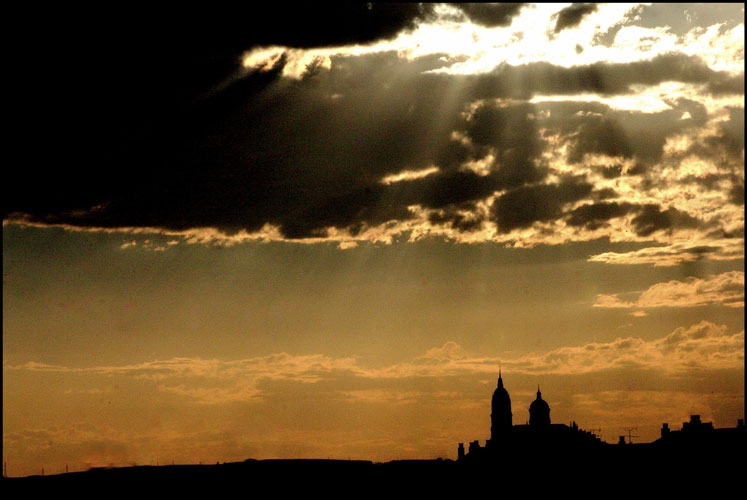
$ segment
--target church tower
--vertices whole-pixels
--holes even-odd
[[[509,395],[503,384],[500,369],[499,371],[498,384],[492,396],[491,411],[491,441],[497,443],[500,439],[511,431],[512,425],[512,418],[511,403]]]

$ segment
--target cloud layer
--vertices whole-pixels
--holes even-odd
[[[3,367],[8,372],[21,371],[92,377],[120,377],[145,381],[162,391],[193,399],[202,404],[224,404],[233,401],[249,401],[265,397],[267,389],[281,383],[334,385],[344,392],[375,386],[383,390],[386,386],[406,384],[425,377],[435,378],[474,376],[493,376],[498,365],[513,376],[602,375],[619,369],[651,371],[663,376],[679,378],[684,374],[708,370],[739,370],[744,362],[744,331],[730,335],[725,328],[703,320],[700,324],[679,328],[663,338],[646,341],[640,338],[619,338],[610,342],[560,348],[546,353],[530,354],[512,359],[471,358],[458,344],[451,342],[430,350],[411,362],[379,368],[365,368],[353,358],[335,359],[320,355],[294,356],[284,353],[258,358],[235,361],[208,360],[185,358],[149,362],[128,366],[108,366],[84,368],[70,368],[30,362],[23,365]]]
[[[655,339],[624,338],[499,359],[472,356],[455,342],[447,342],[406,363],[372,368],[353,358],[336,359],[328,356],[279,354],[235,361],[181,358],[129,365],[73,368],[32,363],[4,367],[4,378],[10,384],[3,398],[25,397],[55,401],[54,415],[42,409],[24,430],[4,434],[4,446],[10,450],[24,449],[29,464],[70,463],[75,471],[93,466],[170,463],[174,456],[183,463],[254,458],[317,458],[325,456],[385,460],[400,458],[454,457],[457,442],[487,437],[489,402],[499,365],[511,393],[516,424],[522,422],[539,382],[553,409],[553,421],[562,422],[583,414],[582,429],[604,424],[604,440],[614,443],[623,426],[637,423],[642,442],[655,440],[662,422],[671,422],[675,430],[690,410],[719,427],[736,425],[718,420],[737,411],[743,394],[744,332],[729,334],[725,327],[704,321]],[[22,395],[24,386],[16,381],[19,376],[45,380],[46,391]],[[76,412],[80,404],[90,409],[87,419]],[[717,379],[720,390],[716,398],[710,389]],[[9,411],[6,421],[22,417]],[[76,425],[70,425],[66,419],[74,414]],[[18,463],[9,464],[11,476]]]
[[[301,6],[289,15],[306,20],[299,31],[275,30],[250,15],[223,27],[221,36],[208,42],[224,15],[208,16],[192,42],[189,21],[174,33],[147,30],[138,45],[130,48],[121,32],[112,33],[108,67],[94,70],[75,58],[64,63],[72,79],[34,81],[37,101],[26,108],[23,126],[33,140],[4,203],[4,219],[85,228],[133,228],[180,233],[212,231],[210,239],[269,238],[304,241],[335,240],[344,245],[360,240],[386,241],[435,235],[461,241],[494,241],[521,246],[605,237],[618,241],[648,241],[669,245],[685,240],[714,258],[733,258],[732,238],[743,239],[744,75],[689,52],[697,33],[725,51],[724,57],[744,57],[740,26],[721,22],[715,30],[692,29],[679,35],[634,25],[634,9],[620,13],[591,35],[584,20],[600,21],[605,11],[595,5],[572,6],[549,15],[545,46],[564,44],[564,31],[591,37],[573,65],[535,58],[513,63],[496,59],[481,72],[455,72],[470,55],[416,52],[405,41],[433,29],[471,20],[476,41],[486,28],[495,36],[528,37],[520,17],[537,6],[460,4],[456,6],[353,4],[334,11]],[[624,47],[637,57],[622,61],[599,57]],[[71,49],[81,49],[84,40],[73,40]],[[186,19],[196,23],[195,13],[185,12]],[[679,261],[692,259],[681,251]],[[583,52],[598,54],[583,60]]]

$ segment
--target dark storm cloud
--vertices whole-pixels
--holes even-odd
[[[423,204],[426,208],[439,208],[457,205],[485,198],[494,192],[499,185],[492,176],[482,176],[468,171],[466,172],[448,172],[444,174],[428,177],[420,182],[415,182],[410,184],[421,184],[418,188],[419,194],[413,201]]]
[[[496,191],[540,181],[546,177],[546,170],[537,165],[542,149],[538,132],[532,118],[533,106],[521,103],[503,108],[493,103],[484,103],[466,120],[440,132],[432,131],[436,136],[441,133],[442,152],[435,155],[440,172],[422,178],[383,186],[378,179],[386,173],[399,171],[409,166],[429,166],[428,157],[419,158],[416,150],[409,148],[418,140],[413,136],[412,141],[402,140],[413,128],[422,133],[432,114],[438,111],[438,103],[430,103],[423,116],[403,129],[387,135],[385,141],[376,138],[372,145],[382,157],[376,158],[361,171],[354,166],[347,167],[355,173],[344,181],[334,181],[337,186],[360,186],[350,193],[339,195],[330,192],[330,198],[304,211],[303,218],[296,213],[292,218],[282,217],[279,221],[286,236],[302,237],[311,235],[327,225],[355,229],[360,223],[377,224],[393,219],[405,220],[410,217],[406,207],[414,204],[441,211],[431,216],[431,222],[448,223],[461,231],[477,228],[481,222],[477,219],[464,217],[463,212],[473,210],[475,202],[486,199]],[[459,168],[467,161],[483,161],[488,153],[494,153],[496,157],[487,176]],[[470,147],[448,140],[448,134],[454,127],[472,139]],[[365,149],[363,135],[354,135],[358,149]],[[324,157],[327,161],[334,156],[330,150]]]
[[[568,158],[570,162],[575,163],[580,162],[586,153],[592,153],[629,158],[634,154],[627,132],[617,120],[608,116],[587,116],[579,125],[577,132],[577,139],[573,145]]]
[[[429,59],[427,65],[417,62],[406,69],[408,77],[392,81],[391,70],[399,61],[394,53],[337,61],[332,71],[299,82],[278,80],[281,63],[273,72],[251,74],[205,100],[148,124],[147,134],[129,136],[122,141],[118,157],[106,159],[107,176],[89,177],[81,185],[85,193],[55,186],[62,200],[60,206],[36,208],[27,204],[28,196],[20,196],[14,207],[53,222],[108,226],[148,226],[175,229],[208,226],[231,232],[241,229],[257,230],[267,222],[278,225],[287,237],[323,236],[324,227],[333,226],[356,231],[361,225],[408,219],[407,205],[418,204],[430,208],[458,206],[488,197],[494,190],[540,180],[544,175],[532,161],[542,152],[529,104],[500,108],[491,103],[480,106],[467,123],[458,113],[471,98],[468,81],[464,95],[449,108],[447,96],[454,84],[453,77],[420,74],[438,61]],[[380,182],[386,174],[432,166],[436,162],[444,171],[424,179],[383,187]],[[458,171],[463,162],[482,159],[493,150],[498,155],[491,176]],[[475,145],[466,148],[449,139],[453,130],[461,128]],[[59,175],[66,180],[75,179],[75,171]],[[100,210],[85,212],[86,207],[100,204]]]
[[[4,215],[16,210],[62,212],[94,205],[128,190],[128,180],[139,177],[137,183],[169,176],[157,170],[180,171],[183,158],[158,158],[162,166],[139,167],[140,158],[133,150],[145,151],[165,136],[172,142],[177,135],[170,127],[185,131],[184,119],[196,124],[198,115],[209,114],[203,129],[209,129],[216,114],[229,112],[267,84],[273,75],[246,79],[231,92],[215,92],[234,76],[243,51],[258,45],[279,44],[294,47],[311,47],[373,42],[395,36],[398,32],[412,28],[417,19],[428,17],[433,7],[427,4],[346,2],[342,3],[308,2],[289,3],[273,2],[264,4],[203,5],[199,3],[88,10],[86,6],[52,4],[42,7],[16,6],[8,17],[17,33],[22,33],[10,55],[8,90],[15,97],[9,118],[13,128],[19,182],[4,197]],[[33,181],[46,178],[46,186]]]
[[[565,178],[558,184],[540,184],[528,186],[523,186],[505,193],[497,198],[493,206],[493,217],[500,232],[507,233],[514,229],[528,227],[535,222],[549,221],[561,217],[564,205],[587,197],[592,192],[593,186],[582,178],[578,177]]]
[[[487,223],[474,213],[477,203],[501,191],[491,216],[502,232],[563,217],[565,204],[589,197],[598,201],[614,194],[594,191],[584,178],[565,179],[560,185],[547,184],[546,135],[557,135],[568,145],[567,162],[582,162],[587,152],[637,160],[641,169],[628,169],[626,175],[645,175],[645,165],[660,159],[667,136],[703,124],[708,117],[705,107],[693,100],[673,101],[671,110],[655,113],[618,112],[602,104],[521,102],[535,94],[566,95],[593,92],[609,95],[630,93],[631,85],[676,81],[717,85],[734,90],[722,74],[712,71],[698,58],[676,53],[630,64],[603,63],[567,68],[538,63],[515,67],[503,66],[488,75],[472,76],[426,73],[455,61],[433,55],[405,63],[394,52],[352,57],[333,56],[331,70],[316,67],[298,82],[281,76],[288,59],[280,58],[272,70],[240,73],[239,58],[245,49],[257,45],[320,46],[390,37],[433,13],[430,4],[349,4],[338,9],[310,4],[276,6],[249,17],[226,11],[201,14],[199,9],[174,12],[168,23],[160,13],[139,24],[133,15],[128,23],[82,31],[73,26],[46,26],[45,42],[70,29],[44,71],[27,63],[15,84],[28,87],[17,95],[24,112],[13,123],[25,139],[16,144],[15,180],[4,196],[4,215],[23,211],[36,220],[87,226],[187,228],[208,226],[230,233],[275,224],[289,239],[324,235],[327,227],[345,228],[355,235],[367,226],[411,218],[410,205],[431,208],[430,221],[466,232]],[[743,149],[743,110],[734,110],[732,120],[721,124],[720,134],[702,141],[703,154],[724,150],[736,158]],[[508,23],[521,4],[460,7],[483,22]],[[612,206],[599,205],[570,214],[570,224],[590,228],[616,216]],[[643,233],[683,221],[672,213],[640,212],[636,228]],[[418,179],[382,184],[386,175],[435,167],[439,171]],[[273,19],[305,19],[296,30],[271,30]],[[607,178],[621,175],[621,166],[604,169]],[[480,174],[465,167],[480,162]]]
[[[701,58],[680,53],[670,53],[656,56],[649,60],[626,63],[614,63],[604,62],[568,67],[556,66],[549,62],[540,62],[519,66],[499,66],[492,75],[484,77],[484,85],[507,97],[530,97],[537,94],[554,95],[570,95],[586,92],[591,92],[604,95],[633,94],[632,85],[655,85],[663,82],[674,81],[686,83],[707,84],[713,93],[729,93],[736,95],[743,93],[744,89],[738,85],[743,81],[743,77],[732,77],[709,68]]]
[[[383,188],[380,181],[386,174],[431,166],[441,147],[448,147],[450,134],[459,115],[443,107],[443,79],[429,78],[391,82],[390,73],[397,56],[391,54],[367,57],[364,65],[352,60],[340,62],[333,71],[303,82],[275,81],[263,91],[251,91],[228,112],[181,121],[168,140],[161,138],[133,164],[151,164],[148,186],[132,186],[132,191],[113,201],[105,208],[113,223],[147,225],[183,229],[192,225],[213,226],[231,230],[243,228],[254,230],[269,222],[280,226],[287,237],[320,236],[328,225],[355,230],[363,223],[373,224],[409,217],[406,206],[415,202],[435,207],[485,196],[485,188],[477,177],[452,172],[430,178],[426,185],[414,183]],[[416,64],[408,70],[417,76],[422,68]],[[434,115],[444,118],[434,122]]]
[[[676,209],[670,208],[664,210],[656,204],[638,205],[626,202],[604,202],[583,205],[571,211],[566,220],[570,226],[583,227],[591,231],[605,226],[607,222],[613,219],[623,217],[629,214],[634,214],[632,221],[636,235],[645,237],[649,236],[658,231],[669,231],[674,229],[697,228],[703,223],[691,215]]]
[[[131,42],[139,46],[141,40],[164,46],[185,48],[189,56],[202,52],[209,56],[218,52],[239,53],[254,46],[277,45],[300,48],[365,44],[394,37],[401,32],[413,29],[418,21],[428,19],[433,15],[433,4],[360,2],[266,2],[257,4],[235,2],[230,4],[207,5],[203,4],[153,5],[146,8],[104,12],[109,16],[96,19],[104,26],[100,34],[117,43]],[[56,7],[60,11],[49,15],[50,22],[61,22],[60,30],[77,29],[87,32],[93,23],[91,19],[75,18],[86,14],[82,9]],[[53,15],[60,15],[56,21]]]
[[[431,224],[438,225],[446,225],[453,229],[463,233],[479,230],[483,225],[484,219],[469,209],[473,207],[465,207],[470,215],[466,215],[464,210],[458,210],[457,207],[449,207],[440,211],[435,211],[428,215],[428,219]]]
[[[652,204],[641,207],[637,214],[632,220],[633,226],[638,236],[649,236],[655,232],[660,231],[667,231],[676,228],[693,228],[698,227],[699,221],[688,214],[673,208],[662,210],[659,206]]]
[[[610,219],[622,217],[631,211],[634,206],[629,203],[624,203],[611,202],[607,203],[598,203],[582,205],[571,212],[566,222],[572,226],[581,226],[587,229],[593,230],[605,225]]]
[[[561,10],[556,14],[557,18],[554,33],[558,33],[564,29],[577,26],[585,16],[597,10],[596,4],[582,3],[575,3],[570,6]]]
[[[549,133],[560,134],[568,146],[567,160],[572,163],[581,163],[587,154],[599,154],[630,159],[635,158],[642,168],[661,159],[667,138],[704,125],[709,117],[704,105],[689,99],[677,99],[670,103],[671,109],[648,113],[613,109],[602,103],[568,101],[560,103],[555,102],[539,103],[535,105],[538,110],[546,111],[550,118],[544,118],[540,123]],[[719,143],[731,144],[738,136],[725,133],[711,137],[707,140]],[[711,155],[718,149],[714,146],[709,148],[707,155]],[[603,175],[614,175],[613,169]],[[736,126],[734,132],[740,129]]]
[[[453,5],[462,10],[467,17],[473,22],[480,25],[488,27],[509,26],[514,18],[527,3],[458,3]]]
[[[507,106],[503,106],[488,102],[477,107],[466,124],[465,133],[480,150],[481,145],[489,148],[496,153],[495,178],[498,188],[509,188],[541,180],[545,174],[537,165],[535,161],[542,151],[543,145],[539,136],[534,115],[535,109],[533,105],[520,103]]]
[[[432,15],[434,5],[424,3],[329,2],[266,2],[254,9],[246,9],[245,15],[234,21],[250,34],[251,40],[255,45],[278,45],[301,48],[305,48],[351,44],[365,44],[384,39],[392,38],[401,32],[415,28],[416,21],[427,19]],[[232,21],[221,15],[220,22]]]

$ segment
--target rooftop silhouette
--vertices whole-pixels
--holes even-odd
[[[738,419],[734,428],[715,428],[711,422],[703,422],[699,415],[691,415],[689,422],[683,422],[681,430],[672,430],[668,423],[663,423],[660,438],[653,442],[633,444],[622,435],[616,444],[606,443],[591,431],[581,429],[574,421],[570,425],[552,423],[550,404],[543,398],[539,386],[535,398],[528,408],[529,415],[528,424],[514,425],[510,396],[499,370],[497,386],[492,395],[490,437],[483,446],[476,440],[470,442],[466,450],[463,443],[458,444],[458,462],[475,466],[499,466],[504,470],[520,470],[527,463],[546,473],[570,473],[581,468],[599,475],[611,475],[612,471],[634,466],[641,477],[661,474],[668,477],[689,470],[704,474],[716,474],[720,477],[745,465],[746,435],[744,419]]]

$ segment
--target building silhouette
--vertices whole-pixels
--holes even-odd
[[[681,430],[672,430],[667,423],[662,424],[661,437],[651,444],[658,448],[672,450],[678,452],[690,450],[701,450],[705,451],[726,448],[735,443],[740,443],[744,446],[746,433],[743,419],[738,419],[736,428],[715,428],[712,422],[702,422],[699,415],[691,415],[689,422],[683,422]],[[746,447],[742,447],[742,454],[747,451]]]
[[[530,404],[528,424],[514,425],[510,395],[504,385],[500,369],[497,386],[493,393],[491,403],[491,433],[483,448],[477,439],[469,443],[469,448],[465,450],[464,443],[458,443],[458,460],[468,462],[499,461],[507,457],[521,457],[530,456],[535,460],[551,457],[559,452],[590,450],[598,448],[603,444],[599,438],[591,432],[582,430],[574,422],[570,425],[551,423],[550,406],[543,398],[539,387],[534,401]]]
[[[512,413],[510,396],[504,387],[500,369],[499,371],[498,384],[493,394],[491,404],[491,437],[489,443],[497,442],[504,438],[509,434],[512,428]]]
[[[612,467],[633,464],[650,464],[654,467],[660,467],[659,462],[666,459],[674,463],[684,459],[693,464],[706,459],[714,454],[725,456],[738,451],[743,462],[747,434],[745,430],[744,419],[739,419],[736,427],[716,429],[711,422],[702,422],[699,415],[692,415],[689,422],[683,422],[681,430],[672,430],[667,423],[663,424],[660,438],[651,443],[632,444],[622,436],[617,444],[606,443],[592,432],[581,429],[574,421],[570,425],[552,423],[550,405],[542,396],[539,386],[534,400],[528,408],[529,415],[528,424],[514,425],[510,395],[505,386],[499,369],[497,386],[492,395],[490,437],[482,447],[478,440],[471,441],[466,450],[463,442],[458,444],[457,461],[463,463],[483,464],[498,463],[509,465],[524,463],[543,469],[580,466],[595,469],[605,464]],[[709,464],[700,464],[703,470]]]

